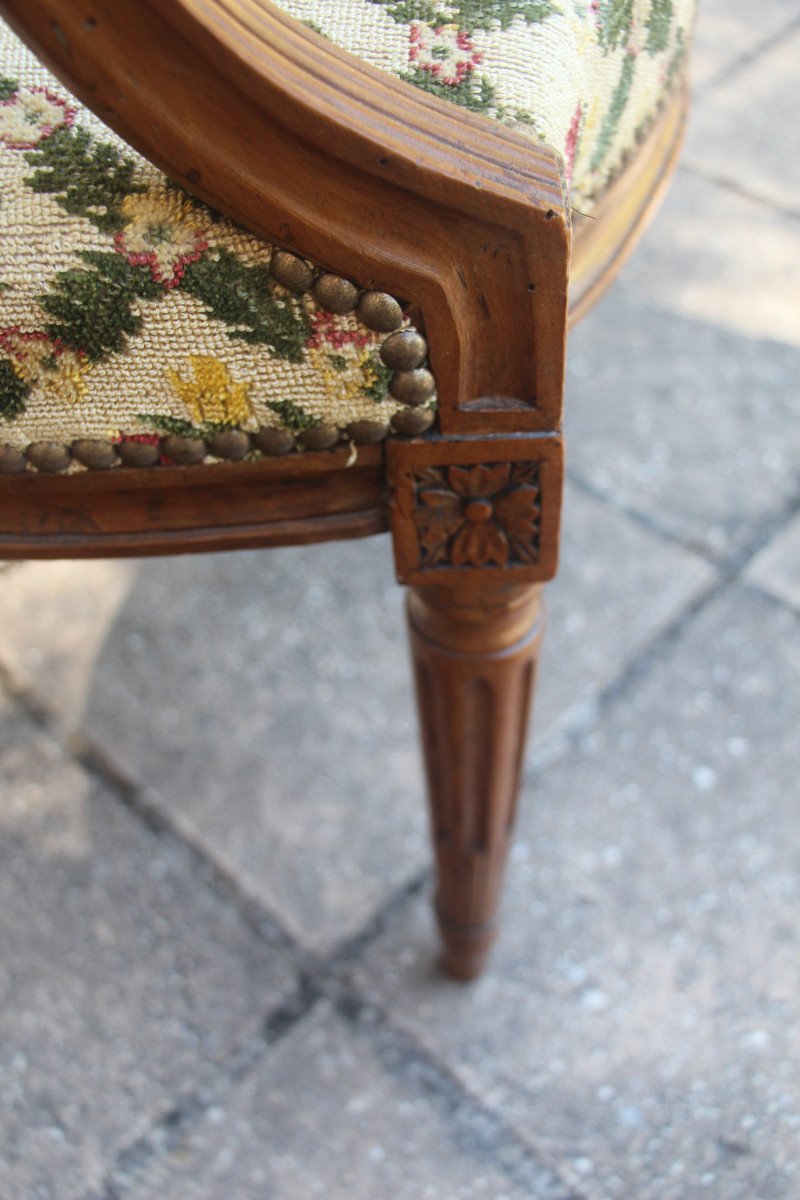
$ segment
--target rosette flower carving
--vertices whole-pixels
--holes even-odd
[[[517,563],[534,563],[538,560],[540,503],[539,466],[534,463],[503,463],[497,464],[427,468],[417,476],[415,519],[418,531],[421,567],[444,565],[458,567],[508,566]]]

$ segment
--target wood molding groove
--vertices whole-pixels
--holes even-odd
[[[470,590],[429,586],[409,590],[408,617],[437,869],[436,912],[444,944],[446,969],[458,978],[469,979],[480,973],[494,938],[499,897],[515,817],[521,767],[542,632],[541,585],[514,587],[507,583],[487,585],[476,580]]]

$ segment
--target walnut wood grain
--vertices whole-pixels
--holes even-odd
[[[0,558],[87,557],[149,555],[263,547],[361,536],[386,530],[388,523],[382,446],[360,447],[354,462],[351,449],[295,455],[283,460],[138,470],[117,468],[111,471],[51,476],[30,473],[22,476],[0,476]]]
[[[463,588],[436,586],[412,588],[409,595],[408,615],[437,867],[436,912],[445,948],[445,967],[455,977],[468,980],[481,972],[496,932],[496,914],[518,797],[521,767],[542,630],[540,601],[541,585],[516,586],[475,579],[466,596]]]

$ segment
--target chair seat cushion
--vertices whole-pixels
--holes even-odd
[[[681,77],[697,0],[335,0],[277,0],[278,6],[356,56],[427,91],[520,129],[557,150],[564,158],[574,206],[587,213],[601,190],[619,171]]]
[[[204,461],[329,448],[342,439],[365,443],[380,440],[389,430],[414,435],[432,424],[435,402],[424,342],[392,296],[359,290],[350,282],[269,245],[192,199],[79,105],[4,25],[0,27],[0,471],[63,470]]]

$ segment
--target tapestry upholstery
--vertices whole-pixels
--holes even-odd
[[[189,196],[128,147],[69,94],[0,21],[0,471],[54,471],[248,458],[297,450],[326,450],[340,441],[374,443],[389,433],[420,433],[434,421],[435,389],[425,363],[427,347],[392,296],[360,289],[262,241]]]
[[[622,167],[681,78],[698,0],[276,0],[279,7],[367,63],[412,83],[430,93],[513,126],[557,150],[564,158],[573,206],[588,214],[597,196]]]

